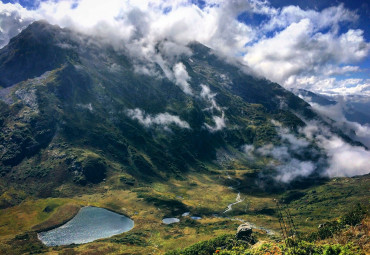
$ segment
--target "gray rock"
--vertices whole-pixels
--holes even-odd
[[[236,237],[238,239],[249,241],[252,239],[252,232],[253,234],[252,228],[249,224],[245,223],[239,226],[237,230]]]

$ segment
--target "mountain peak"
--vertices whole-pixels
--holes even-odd
[[[42,21],[36,21],[31,24],[19,34],[10,40],[9,44],[0,50],[0,74],[1,72],[0,83],[0,87],[8,87],[22,81],[42,75],[44,72],[52,70],[59,67],[67,61],[68,57],[71,53],[71,49],[65,49],[59,46],[61,41],[68,39],[60,32],[62,31],[60,27],[41,20]]]
[[[12,44],[15,41],[21,39],[27,39],[27,40],[31,39],[38,42],[39,43],[45,44],[50,42],[54,40],[57,33],[61,31],[60,27],[56,25],[52,25],[46,21],[44,20],[40,20],[32,23],[26,28],[17,36],[11,39],[10,43],[8,44]]]
[[[48,21],[44,20],[38,20],[33,22],[25,29],[38,29],[48,27],[60,27],[56,25],[51,25]]]
[[[202,44],[197,41],[193,41],[188,44],[188,47],[193,50],[193,52],[195,52],[199,54],[204,54],[204,55],[208,54],[211,50],[212,49]]]

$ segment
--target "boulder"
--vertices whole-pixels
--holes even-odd
[[[242,224],[238,227],[236,235],[236,238],[239,239],[243,240],[248,241],[252,240],[252,232],[253,234],[252,228],[249,224],[245,223],[243,224]]]

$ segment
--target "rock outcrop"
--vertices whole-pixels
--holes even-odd
[[[238,227],[236,235],[236,238],[240,240],[251,241],[253,240],[252,233],[253,233],[252,228],[249,224],[245,223],[243,224],[242,224]]]

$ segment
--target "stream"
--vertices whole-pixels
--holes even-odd
[[[227,207],[225,211],[222,213],[224,214],[232,210],[232,206],[236,204],[240,203],[244,201],[244,197],[242,200],[240,194],[240,193],[237,189],[238,185],[239,187],[241,183],[237,180],[232,179],[230,175],[227,172],[227,178],[236,182],[236,185],[232,186],[229,187],[229,188],[234,190],[238,192],[237,196],[236,197],[236,201],[234,203],[230,203]]]
[[[242,200],[240,193],[237,188],[237,187],[241,185],[240,181],[233,179],[227,172],[227,178],[236,182],[236,185],[232,186],[229,186],[229,188],[238,192],[235,200],[237,200],[235,202],[228,204],[226,210],[222,213],[224,214],[228,212],[232,211],[232,206],[239,203],[243,202],[245,199],[244,197]],[[253,228],[265,231],[268,235],[273,235],[277,234],[272,230],[268,229],[267,228],[258,226],[252,223],[239,218],[235,218],[227,217],[227,216],[223,218],[225,218],[229,219],[233,221],[237,221],[248,224],[249,225]]]

